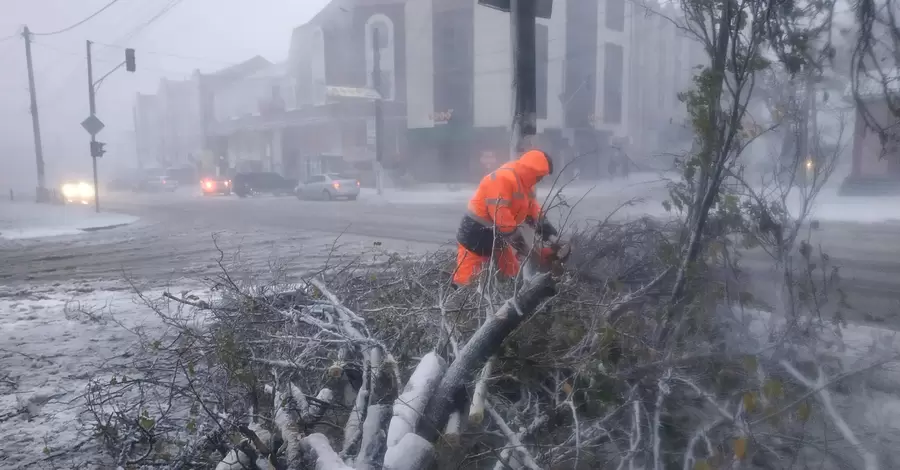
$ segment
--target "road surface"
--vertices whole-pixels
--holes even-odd
[[[203,197],[191,194],[138,195],[128,194],[112,195],[104,199],[105,208],[142,217],[140,221],[130,226],[103,232],[36,240],[0,241],[0,284],[7,285],[124,279],[129,277],[154,286],[183,278],[198,279],[219,273],[214,237],[225,256],[225,263],[237,262],[236,273],[264,269],[276,262],[292,273],[306,272],[328,262],[358,258],[373,250],[416,251],[450,246],[466,199],[452,194],[443,200],[411,193],[406,203],[384,203],[363,199],[353,202],[300,201],[291,197],[264,197],[241,199],[234,197]],[[893,248],[900,235],[899,223],[842,223],[822,221],[820,230],[813,232],[813,245],[821,244],[831,258],[831,264],[841,268],[842,286],[848,294],[851,306],[862,313],[847,315],[875,323],[900,325],[900,316],[894,314],[900,304],[900,251]],[[640,189],[634,194],[619,193],[592,197],[580,204],[575,219],[603,218],[622,200],[642,193]],[[742,262],[756,285],[755,293],[764,295],[769,291],[764,281],[774,278],[769,258],[756,252],[747,254]]]

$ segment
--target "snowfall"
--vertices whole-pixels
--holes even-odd
[[[152,310],[136,296],[133,286],[124,283],[81,282],[21,288],[0,287],[0,468],[73,468],[79,450],[92,445],[82,397],[86,386],[97,371],[125,367],[136,346],[135,331],[162,328]],[[43,206],[40,210],[27,203],[0,203],[0,238],[36,238],[75,234],[133,223],[138,218],[128,215],[92,212],[93,207]],[[900,442],[900,373],[893,370],[895,363],[891,363],[873,380],[854,390],[854,398],[842,397],[839,405],[852,425],[867,427],[866,441],[881,448],[898,449]],[[825,188],[813,210],[812,217],[821,220],[875,222],[900,220],[900,198],[841,198],[834,188]],[[822,353],[838,357],[846,368],[858,367],[873,357],[873,350],[886,357],[900,354],[900,343],[894,331],[849,324]],[[372,199],[373,204],[394,204],[406,201],[456,204],[467,199],[469,190],[445,191],[424,189],[416,198],[393,191]],[[735,318],[762,343],[777,322],[768,312],[735,311]],[[597,184],[599,191],[641,194],[640,186],[653,184],[661,178],[647,176],[609,185]],[[664,215],[659,199],[641,202],[629,209],[629,214]],[[882,468],[900,468],[900,461],[882,453]],[[143,293],[150,298],[159,299],[165,289],[150,285]],[[592,185],[575,185],[569,199],[594,190]],[[178,285],[176,291],[204,292],[201,285]],[[748,351],[758,348],[760,344],[746,344]]]

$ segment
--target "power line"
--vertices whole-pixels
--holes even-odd
[[[181,59],[188,60],[195,60],[228,65],[236,65],[235,61],[229,61],[207,57],[191,56],[182,55],[168,52],[147,50],[143,48],[140,48],[140,53]],[[97,45],[120,49],[124,49],[126,47],[113,44],[107,44],[99,42],[95,42]]]
[[[167,14],[170,11],[179,5],[184,0],[172,0],[155,15],[135,28],[122,39],[115,42],[127,42],[142,31]]]
[[[148,26],[168,12],[184,0],[171,0],[167,5],[148,20],[131,29],[130,31],[118,39],[114,41],[114,44],[125,42],[132,39]],[[57,98],[63,94],[67,89],[68,84],[82,68],[83,65],[75,65],[67,77],[53,93],[53,97]],[[106,45],[109,47],[120,47],[122,46]],[[159,70],[163,72],[167,71]]]
[[[103,12],[121,0],[111,0],[110,2],[89,16],[82,20],[70,26],[53,32],[45,33],[31,33],[34,35],[46,36],[59,34],[73,29],[89,21]]]

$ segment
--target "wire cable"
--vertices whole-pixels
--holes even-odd
[[[32,35],[43,36],[47,36],[54,35],[66,32],[71,30],[89,21],[97,16],[121,0],[112,0],[101,8],[89,16],[82,20],[68,27],[55,31],[47,33],[31,33]]]
[[[158,20],[164,16],[170,11],[179,5],[184,0],[172,0],[156,14],[145,22],[139,25],[121,39],[114,42],[119,43],[127,42],[132,39],[138,34]]]

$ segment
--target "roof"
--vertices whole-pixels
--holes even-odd
[[[263,68],[247,76],[247,78],[276,78],[286,76],[288,73],[288,66],[287,62],[282,62],[280,63],[271,65],[271,66]]]
[[[361,6],[366,6],[390,4],[403,4],[409,1],[424,1],[422,0],[332,0],[327,4],[306,24],[320,24],[328,20],[333,16],[342,12],[347,13],[351,11],[354,7]]]
[[[239,63],[209,74],[204,74],[200,76],[205,80],[217,84],[221,84],[228,83],[255,73],[261,70],[273,66],[272,62],[259,55],[257,55],[249,59]]]
[[[209,74],[212,76],[222,78],[241,76],[259,69],[265,67],[273,65],[270,61],[259,55],[257,55],[249,59],[239,63]]]

